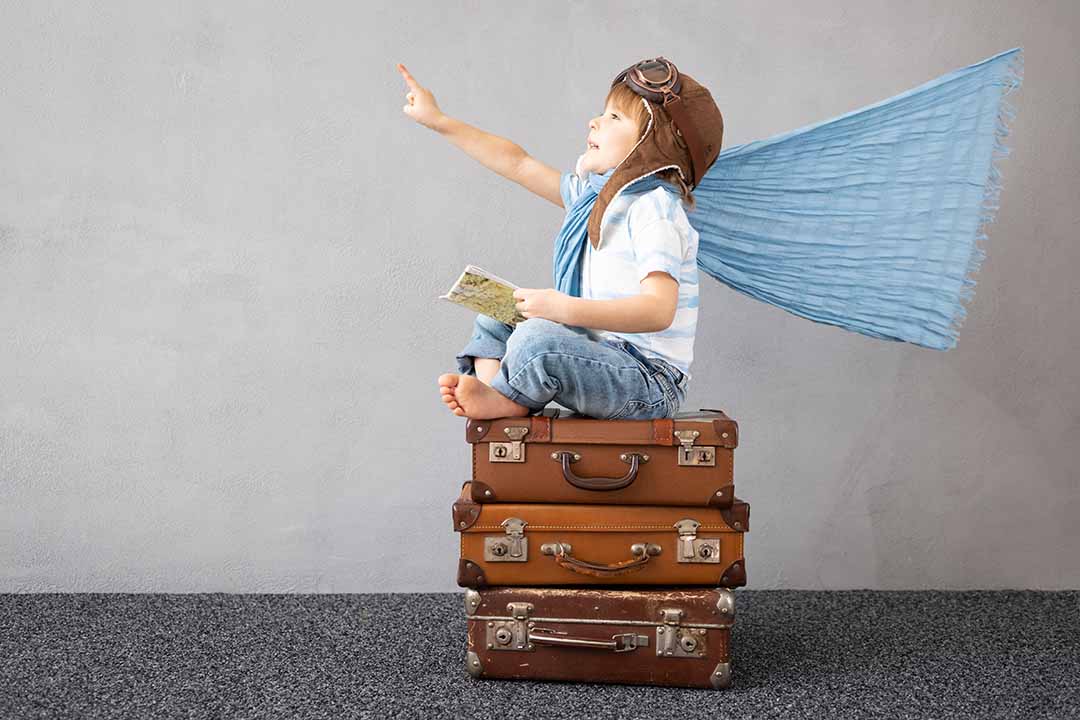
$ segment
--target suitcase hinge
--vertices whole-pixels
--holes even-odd
[[[681,627],[681,622],[683,611],[679,609],[664,608],[660,610],[663,624],[656,627],[656,647],[658,656],[677,658],[699,658],[705,656],[707,651],[706,632],[705,628],[687,628]]]
[[[484,560],[488,562],[527,562],[528,541],[524,534],[524,529],[527,523],[519,518],[509,517],[500,524],[505,528],[505,535],[484,536]]]
[[[695,446],[694,443],[701,433],[696,430],[677,430],[673,432],[679,440],[681,446],[678,453],[678,466],[716,466],[716,450],[714,446]]]
[[[517,602],[512,602],[507,604],[507,610],[511,617],[505,620],[487,621],[486,626],[486,642],[488,650],[525,651],[534,651],[534,646],[529,640],[529,629],[531,624],[529,617],[534,607],[531,603]]]
[[[696,538],[696,532],[701,523],[692,519],[688,518],[679,521],[674,526],[679,533],[678,563],[701,563],[718,564],[720,560],[720,538]]]
[[[525,445],[522,441],[524,437],[529,431],[529,427],[508,427],[503,430],[511,442],[489,442],[489,462],[510,462],[521,463],[525,462]]]

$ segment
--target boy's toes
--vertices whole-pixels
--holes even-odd
[[[451,373],[447,373],[439,376],[438,381],[439,387],[449,388],[453,388],[459,383],[459,374]]]

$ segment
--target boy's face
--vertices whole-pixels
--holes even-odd
[[[587,149],[581,167],[583,171],[601,174],[618,165],[628,154],[639,140],[637,120],[609,102],[601,115],[594,118],[589,122],[589,133],[587,139]]]

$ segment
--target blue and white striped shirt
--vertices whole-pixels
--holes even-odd
[[[638,295],[641,291],[640,281],[653,271],[666,272],[679,283],[678,306],[672,324],[665,330],[649,333],[625,333],[588,329],[589,336],[596,338],[615,338],[629,341],[647,357],[658,357],[677,367],[689,380],[698,312],[698,233],[689,223],[681,198],[676,192],[663,186],[644,193],[620,192],[606,208],[601,224],[599,248],[594,249],[588,241],[582,264],[581,293],[583,298],[605,300]],[[569,208],[586,186],[586,180],[574,171],[562,174],[560,189],[564,207]]]

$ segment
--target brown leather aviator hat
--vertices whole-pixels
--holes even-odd
[[[693,190],[720,153],[723,131],[723,118],[709,91],[686,74],[680,73],[673,63],[661,56],[641,61],[621,72],[612,82],[612,88],[622,82],[643,98],[650,117],[647,128],[635,147],[617,166],[597,197],[588,221],[588,236],[594,248],[599,247],[601,223],[604,212],[612,199],[633,181],[668,168],[677,168],[683,179]]]

